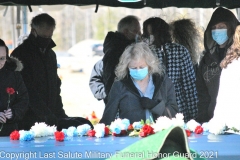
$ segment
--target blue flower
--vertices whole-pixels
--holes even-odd
[[[20,139],[19,137],[20,141],[30,141],[34,139],[34,132],[30,131],[22,131],[24,130],[20,131]]]
[[[138,130],[142,129],[143,125],[141,122],[134,122],[133,125],[132,125],[135,130]]]

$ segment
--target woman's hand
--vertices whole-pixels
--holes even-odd
[[[4,110],[4,114],[7,119],[11,119],[13,115],[12,112],[12,110],[10,109],[6,110]]]
[[[0,112],[0,123],[6,123],[6,117],[4,112]]]

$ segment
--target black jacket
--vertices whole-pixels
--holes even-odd
[[[141,97],[138,91],[129,75],[120,81],[115,81],[109,94],[108,102],[105,109],[100,123],[104,123],[107,125],[111,124],[112,121],[114,121],[119,109],[119,118],[126,118],[130,120],[130,123],[137,122],[142,120],[146,121],[146,115],[145,110],[141,107],[140,100]],[[150,110],[153,115],[153,119],[156,120],[160,116],[169,116],[166,107],[168,108],[173,118],[178,112],[178,110],[175,93],[174,86],[171,80],[167,76],[161,77],[157,74],[153,76],[153,81],[155,88],[154,93],[152,99],[160,102],[154,107]]]
[[[199,100],[198,105],[198,115],[197,122],[206,122],[210,120],[213,116],[214,111],[216,103],[216,99],[218,94],[219,85],[219,81],[221,73],[220,63],[225,56],[227,49],[231,46],[233,39],[233,35],[238,24],[240,24],[239,22],[232,12],[219,6],[214,12],[211,18],[206,30],[204,34],[204,44],[205,50],[204,55],[201,61],[197,70],[197,75],[196,84],[198,95]],[[229,38],[225,47],[225,48],[220,49],[218,44],[212,39],[211,27],[220,22],[226,22],[229,28],[228,31],[228,36]]]
[[[103,80],[105,88],[106,95],[108,96],[108,92],[109,93],[113,83],[116,76],[115,73],[115,69],[118,63],[119,63],[119,59],[127,46],[134,42],[127,39],[122,33],[116,32],[108,32],[104,42],[104,54],[105,54],[103,58]]]
[[[6,91],[7,87],[13,88],[16,92],[12,95],[10,95],[10,102],[9,107],[11,108],[13,115],[13,117],[5,123],[3,125],[2,131],[0,131],[0,136],[9,136],[12,131],[17,130],[18,130],[18,125],[17,123],[22,119],[28,108],[29,99],[27,89],[19,72],[22,68],[22,67],[21,63],[16,59],[12,59],[12,58],[7,62],[6,62],[4,66],[0,71],[0,112],[5,112],[3,111],[7,109],[8,104],[9,96]],[[2,125],[0,122],[0,129]]]
[[[24,118],[21,124],[21,128],[28,130],[36,122],[44,122],[50,125],[57,125],[58,118],[63,118],[67,117],[63,108],[62,99],[61,101],[60,91],[61,81],[57,73],[57,66],[56,55],[52,49],[56,45],[53,41],[50,43],[48,48],[47,48],[45,53],[41,52],[35,41],[35,38],[31,33],[28,38],[19,46],[14,50],[11,56],[16,57],[24,64],[24,68],[21,72],[24,81],[28,90],[29,96],[29,109]]]

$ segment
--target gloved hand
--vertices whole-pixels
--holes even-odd
[[[142,108],[147,109],[151,109],[156,106],[159,102],[155,100],[147,98],[148,97],[141,97],[140,100],[140,102],[142,106]]]

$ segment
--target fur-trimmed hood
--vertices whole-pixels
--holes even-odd
[[[13,71],[22,71],[23,67],[23,66],[22,62],[18,59],[14,57],[9,57],[6,62],[4,66],[5,69]]]

